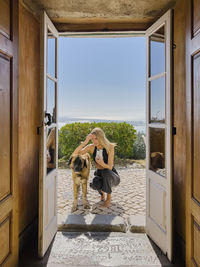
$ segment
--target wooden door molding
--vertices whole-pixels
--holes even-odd
[[[200,175],[199,153],[200,145],[200,133],[199,129],[200,117],[200,66],[200,16],[199,12],[200,4],[200,0],[186,0],[187,6],[186,37],[186,128],[186,153],[187,165],[186,188],[186,266],[200,266],[200,256],[199,252],[200,246]]]
[[[19,246],[18,241],[19,232],[18,227],[18,35],[19,37],[18,28],[19,5],[18,0],[7,1],[5,0],[1,2],[1,7],[5,10],[1,10],[0,27],[0,91],[1,105],[0,109],[1,123],[2,130],[1,131],[1,141],[5,142],[2,147],[0,155],[1,164],[0,176],[4,176],[0,180],[0,249],[1,253],[0,260],[0,266],[18,266],[18,250]]]

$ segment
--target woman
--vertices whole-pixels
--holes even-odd
[[[80,154],[84,154],[88,152],[93,155],[93,158],[96,164],[96,170],[94,173],[95,176],[92,183],[90,183],[90,187],[98,191],[101,196],[101,200],[104,201],[105,199],[105,193],[107,193],[107,197],[105,202],[103,203],[102,207],[108,207],[111,201],[112,187],[118,185],[120,182],[120,178],[114,166],[114,147],[117,145],[109,142],[104,133],[102,129],[98,128],[94,128],[87,136],[84,142],[75,149],[74,153]],[[87,145],[90,140],[94,143]]]

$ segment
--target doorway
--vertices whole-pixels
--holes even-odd
[[[146,31],[147,49],[147,77],[146,81],[147,95],[147,136],[146,140],[147,148],[147,165],[146,169],[147,197],[147,233],[171,259],[172,255],[172,248],[171,209],[171,117],[171,38],[171,11],[169,11]],[[58,154],[58,136],[56,130],[53,136],[55,147],[51,152],[53,156],[49,156],[46,150],[46,144],[52,130],[58,128],[57,104],[52,111],[52,115],[48,110],[48,102],[46,96],[46,87],[49,78],[53,83],[53,91],[55,103],[57,103],[57,65],[56,61],[57,55],[57,43],[58,33],[48,18],[44,16],[44,27],[43,36],[45,36],[43,46],[43,62],[45,63],[47,59],[45,49],[47,43],[47,39],[55,39],[55,74],[53,77],[46,72],[46,67],[44,67],[43,86],[44,93],[43,98],[44,102],[42,115],[44,113],[45,121],[42,117],[43,125],[43,137],[41,155],[43,162],[41,160],[40,195],[40,212],[41,218],[40,222],[41,226],[39,235],[40,237],[40,255],[43,255],[45,251],[45,246],[52,237],[57,229],[54,224],[57,213],[57,204],[56,199],[57,189],[56,185],[57,169],[56,155]],[[159,69],[159,73],[152,73],[152,61],[154,57],[154,51],[153,47],[155,43],[160,44],[164,44],[164,70]],[[55,160],[55,164],[52,170],[48,172],[46,163],[49,158]],[[155,104],[155,95],[158,102],[164,103],[164,121],[163,118],[163,113],[160,109],[160,105]],[[153,140],[163,145],[159,147],[153,145]],[[156,93],[160,86],[161,95]],[[162,85],[157,82],[164,79]],[[156,164],[153,163],[154,156],[156,159]],[[156,138],[152,132],[157,132]],[[161,173],[156,170],[163,169]],[[164,161],[165,164],[157,164]],[[156,237],[159,231],[159,238]],[[162,56],[158,59],[162,61]],[[48,211],[45,215],[43,211]],[[161,175],[166,172],[165,176]]]
[[[145,36],[140,33],[127,36],[120,36],[116,34],[105,36],[97,35],[67,35],[59,38],[59,71],[60,75],[58,108],[59,110],[59,147],[58,194],[58,227],[62,230],[62,221],[66,221],[67,216],[70,215],[73,202],[73,184],[71,170],[67,163],[74,150],[87,135],[92,128],[101,127],[110,141],[118,144],[115,150],[115,166],[118,171],[121,178],[120,186],[113,189],[112,196],[112,204],[107,208],[101,208],[102,202],[98,193],[89,187],[90,182],[92,182],[95,167],[92,160],[92,167],[88,184],[88,198],[91,209],[84,209],[81,197],[82,193],[80,191],[78,209],[71,214],[96,214],[106,215],[110,214],[123,217],[126,221],[130,216],[137,215],[143,216],[143,223],[140,227],[144,227],[145,217],[145,147],[142,135],[145,135],[145,78]],[[127,140],[125,146],[122,141],[123,137]],[[113,135],[109,133],[113,131]],[[137,144],[135,148],[133,144]]]

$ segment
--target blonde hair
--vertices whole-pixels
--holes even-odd
[[[102,146],[106,149],[107,153],[109,153],[111,149],[112,146],[116,147],[114,146],[118,145],[115,143],[111,143],[106,137],[104,131],[100,128],[94,128],[91,132],[91,134],[95,135],[98,139],[98,140]]]

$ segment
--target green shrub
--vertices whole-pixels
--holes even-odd
[[[121,123],[116,123],[114,122],[110,123],[106,123],[102,122],[98,123],[93,122],[91,123],[75,123],[67,124],[59,130],[59,158],[63,157],[64,159],[68,159],[75,149],[80,145],[81,141],[84,141],[86,137],[91,131],[93,128],[98,127],[104,131],[106,136],[110,142],[118,143],[115,149],[115,155],[120,158],[133,158],[133,152],[132,148],[136,138],[136,131],[133,125],[131,125],[125,122]]]
[[[139,132],[137,135],[137,137],[134,143],[133,148],[133,158],[136,159],[145,159],[146,157],[146,147],[142,136],[143,134]]]

